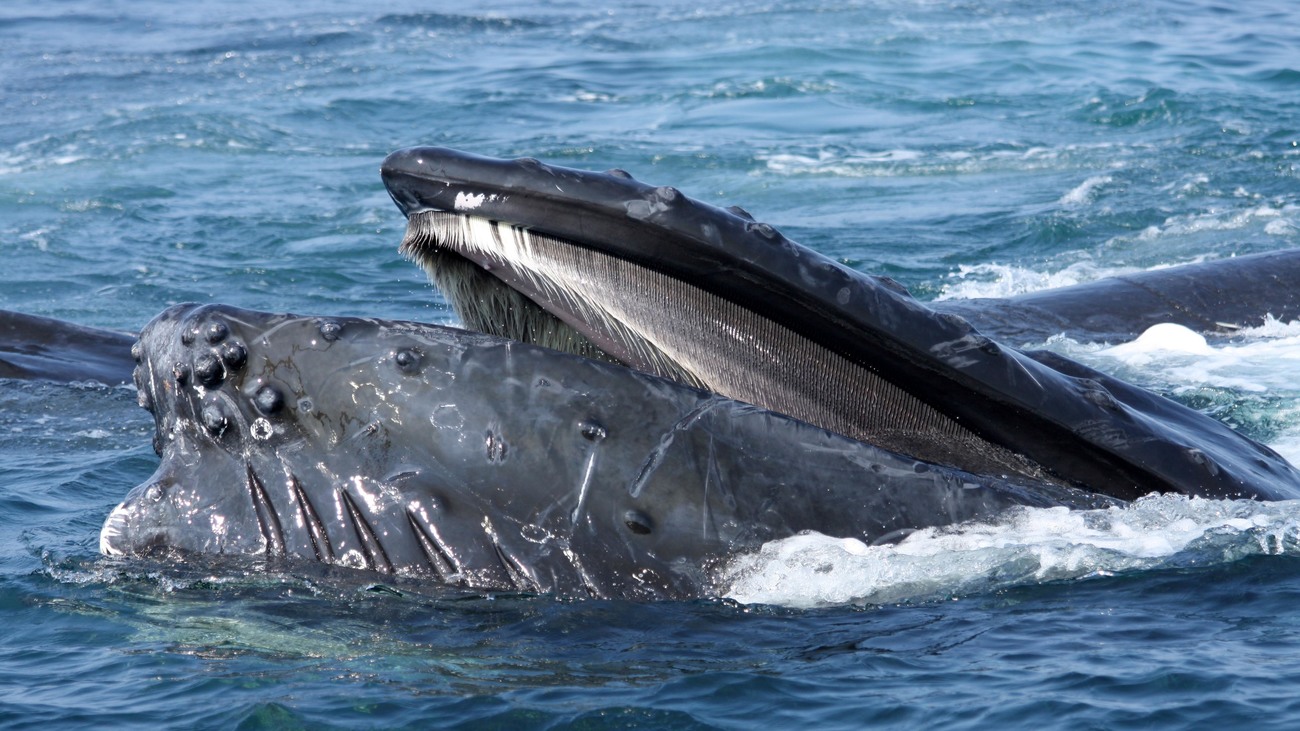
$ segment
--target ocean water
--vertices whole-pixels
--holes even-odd
[[[923,299],[1015,293],[1161,266],[1300,246],[1300,10],[1291,2],[1084,0],[647,3],[551,2],[465,3],[202,3],[9,0],[0,10],[0,307],[130,331],[178,301],[220,301],[257,309],[453,321],[445,302],[395,250],[405,225],[377,178],[380,159],[395,148],[426,143],[597,169],[616,167],[715,204],[739,204],[792,237],[856,268],[897,278]],[[1226,728],[1293,729],[1300,699],[1300,505],[1150,497],[1122,510],[1025,510],[989,523],[919,533],[892,547],[803,535],[729,565],[727,597],[707,601],[646,604],[461,593],[338,569],[271,574],[250,561],[175,566],[99,558],[98,528],[110,509],[155,467],[148,418],[127,388],[0,382],[0,726],[7,728]],[[1034,342],[1197,407],[1300,460],[1300,326],[1274,322],[1223,342],[1157,338],[1137,343]]]

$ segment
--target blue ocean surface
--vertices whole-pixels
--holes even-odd
[[[172,302],[224,302],[254,309],[454,322],[454,315],[419,270],[396,254],[405,223],[378,180],[379,161],[396,148],[425,143],[599,170],[617,167],[716,205],[738,204],[797,240],[862,271],[893,276],[922,299],[1009,294],[1176,264],[1300,246],[1300,6],[1288,1],[1009,0],[724,2],[438,2],[178,3],[153,0],[8,0],[0,6],[0,307],[133,332]],[[151,421],[130,388],[0,381],[0,728],[952,728],[1296,728],[1300,699],[1300,505],[1153,497],[1110,511],[1025,510],[990,523],[920,533],[892,547],[805,536],[772,545],[729,566],[727,596],[710,601],[641,603],[475,594],[342,569],[267,572],[251,561],[176,565],[100,558],[98,529],[112,507],[155,469]],[[1055,339],[1012,346],[1047,347],[1196,407],[1300,461],[1300,325],[1277,322],[1190,351]]]

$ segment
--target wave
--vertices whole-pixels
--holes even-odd
[[[1068,207],[1075,207],[1087,204],[1093,201],[1099,188],[1113,182],[1113,177],[1109,175],[1101,175],[1088,178],[1078,186],[1065,194],[1059,200],[1060,205]]]
[[[761,153],[755,156],[771,173],[787,176],[808,176],[853,178],[974,174],[1002,171],[1021,171],[1063,170],[1094,167],[1100,164],[1113,164],[1116,158],[1125,159],[1140,155],[1143,145],[1122,148],[1112,142],[1074,143],[1055,146],[1014,143],[1002,143],[947,149],[899,147],[894,149],[860,150],[835,146],[823,146],[802,150]]]
[[[1170,265],[1162,265],[1146,269],[1132,266],[1108,265],[1089,260],[1076,262],[1058,270],[1036,269],[1008,264],[986,263],[959,266],[957,271],[947,274],[948,281],[941,285],[937,300],[976,298],[1005,298],[1047,289],[1070,286],[1105,278],[1130,274],[1141,271],[1166,268]]]

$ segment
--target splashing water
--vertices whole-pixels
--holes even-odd
[[[758,552],[733,559],[720,573],[727,597],[745,604],[760,603],[802,608],[851,603],[870,604],[933,600],[1024,585],[1143,571],[1212,566],[1254,555],[1300,555],[1300,501],[1265,503],[1247,500],[1210,500],[1171,495],[1151,495],[1123,507],[1078,511],[1061,508],[1018,508],[990,520],[916,531],[898,544],[869,546],[860,541],[807,533],[766,544]]]

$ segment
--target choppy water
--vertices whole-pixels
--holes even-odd
[[[261,309],[450,320],[449,310],[396,250],[403,223],[377,180],[378,161],[394,148],[425,143],[600,169],[619,167],[711,202],[742,205],[795,238],[866,271],[891,274],[925,297],[1010,293],[1180,262],[1300,246],[1300,12],[1283,0],[1234,4],[1106,1],[685,3],[387,3],[372,11],[341,2],[211,4],[16,0],[0,6],[0,307],[131,330],[173,301],[220,301]],[[1025,511],[992,524],[921,533],[892,548],[798,538],[736,563],[733,601],[645,604],[457,594],[346,573],[265,574],[256,565],[172,566],[109,563],[96,556],[97,529],[110,507],[153,470],[148,421],[128,389],[0,382],[0,723],[7,727],[308,727],[687,728],[812,727],[1041,728],[1292,727],[1300,702],[1300,505],[1149,499],[1120,512]],[[1300,331],[1283,323],[1198,348],[1127,347],[1056,339],[1046,345],[1205,410],[1300,459]]]

